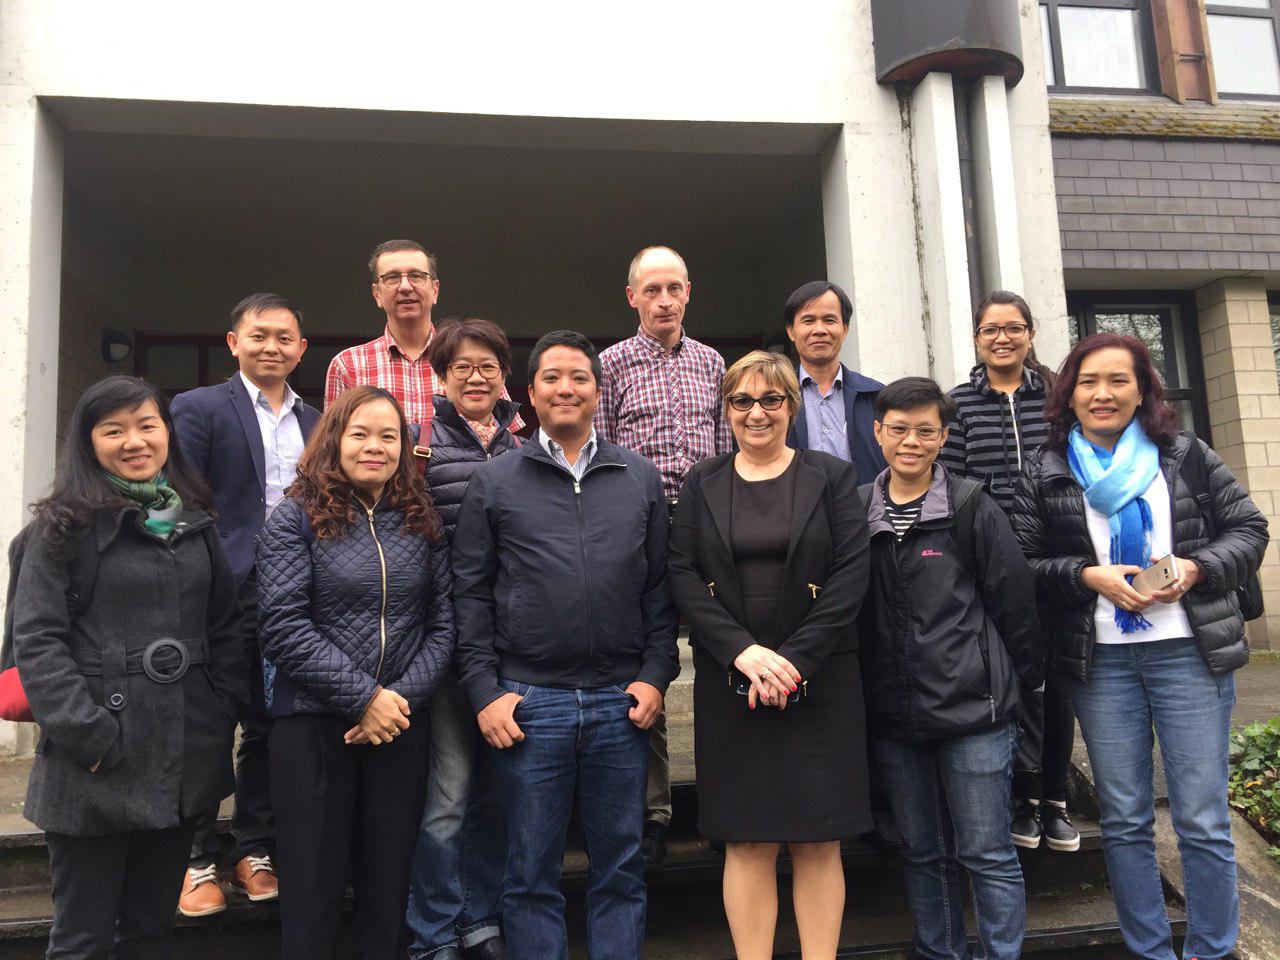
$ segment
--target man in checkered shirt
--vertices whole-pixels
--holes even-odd
[[[601,438],[637,452],[653,461],[660,471],[669,504],[673,506],[688,470],[697,461],[732,450],[732,431],[722,415],[720,390],[726,364],[715,350],[689,337],[682,329],[691,289],[686,264],[676,251],[662,245],[643,248],[631,261],[626,292],[628,302],[639,314],[638,334],[600,353],[603,376],[594,427]],[[646,862],[661,862],[665,857],[665,834],[672,815],[665,713],[650,730],[649,772],[642,851]]]
[[[427,359],[427,348],[434,330],[432,314],[440,289],[436,258],[416,241],[403,239],[386,241],[374,248],[369,261],[373,299],[386,315],[387,323],[382,337],[342,351],[330,362],[326,377],[324,404],[326,408],[344,391],[356,385],[377,386],[393,394],[403,407],[408,423],[420,425],[421,443],[429,442],[433,409],[432,396],[445,392]],[[514,433],[525,426],[518,414],[509,429]],[[501,397],[510,399],[504,388]]]

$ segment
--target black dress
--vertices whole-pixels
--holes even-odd
[[[807,686],[807,694],[781,711],[761,704],[749,710],[747,697],[735,692],[726,670],[708,653],[695,645],[695,744],[700,832],[711,838],[733,842],[812,842],[837,840],[869,830],[866,808],[866,748],[862,734],[864,710],[857,652],[834,653]],[[758,643],[772,647],[792,521],[797,457],[777,479],[748,482],[734,473],[731,483],[731,545],[744,605],[745,628]]]

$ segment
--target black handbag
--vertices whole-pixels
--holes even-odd
[[[1192,491],[1205,522],[1209,540],[1216,539],[1218,525],[1213,511],[1212,496],[1209,490],[1207,467],[1200,442],[1194,434],[1184,433],[1191,443],[1184,459],[1181,472]],[[1245,622],[1257,619],[1265,613],[1262,589],[1256,567],[1246,583],[1236,588],[1235,593]]]

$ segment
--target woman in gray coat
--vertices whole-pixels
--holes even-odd
[[[50,496],[35,505],[36,519],[27,536],[16,583],[13,637],[16,664],[34,716],[42,729],[23,813],[47,834],[53,886],[54,915],[48,957],[161,958],[170,953],[174,913],[197,816],[230,793],[234,785],[230,760],[234,728],[249,689],[239,641],[237,591],[210,513],[208,488],[181,458],[163,394],[139,378],[113,376],[88,388],[73,412]]]

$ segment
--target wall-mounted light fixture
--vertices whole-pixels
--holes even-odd
[[[128,333],[118,330],[109,328],[103,330],[101,340],[101,351],[103,359],[106,363],[118,363],[129,357],[132,351],[132,340]]]

